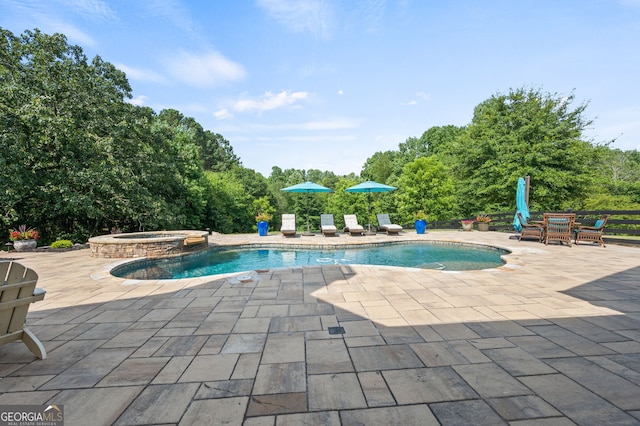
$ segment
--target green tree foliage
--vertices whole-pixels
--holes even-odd
[[[346,214],[356,214],[363,226],[367,215],[367,199],[366,194],[360,193],[349,193],[344,190],[361,182],[353,176],[341,178],[337,181],[334,194],[328,200],[326,212],[334,215],[334,220],[337,228],[344,228],[344,221],[343,216]]]
[[[383,183],[392,180],[394,173],[397,177],[397,168],[396,166],[398,158],[398,152],[394,151],[386,151],[384,152],[376,152],[373,156],[368,158],[365,163],[361,172],[362,179]]]
[[[256,199],[252,201],[253,206],[253,210],[256,216],[261,215],[271,216],[272,218],[276,211],[274,207],[270,204],[269,199],[266,195]],[[270,219],[264,219],[270,222]]]
[[[610,195],[627,197],[637,203],[640,202],[640,152],[636,151],[624,151],[617,149],[611,149],[602,146],[597,148],[598,155],[598,159],[594,166],[597,173],[596,181],[594,187],[589,196],[597,194],[610,194]]]
[[[257,207],[273,211],[272,229],[279,228],[281,213],[295,213],[302,227],[308,210],[315,230],[321,213],[333,213],[339,228],[345,214],[357,214],[362,224],[368,223],[368,195],[344,192],[347,188],[367,179],[399,187],[395,192],[370,195],[372,213],[389,212],[395,222],[411,223],[414,211],[425,210],[434,219],[446,219],[452,216],[514,209],[516,180],[521,176],[531,175],[530,209],[535,210],[633,208],[640,202],[640,152],[612,150],[607,145],[595,146],[582,138],[582,131],[592,123],[584,117],[585,103],[573,108],[574,94],[564,97],[527,88],[493,96],[477,106],[469,126],[438,126],[427,129],[419,138],[409,137],[394,151],[377,152],[366,161],[360,175],[338,176],[328,171],[273,168],[269,178],[244,167],[224,136],[204,129],[195,120],[169,108],[158,113],[126,102],[132,93],[126,75],[98,56],[89,61],[80,47],[69,45],[63,34],[46,35],[35,29],[16,36],[0,27],[0,227],[6,229],[25,223],[40,230],[44,243],[64,238],[79,242],[114,227],[127,231],[155,229],[210,228],[223,233],[254,232]],[[282,192],[281,188],[310,180],[334,190],[331,194],[297,194]]]
[[[136,107],[124,101],[132,95],[125,74],[98,57],[89,62],[79,46],[70,46],[62,34],[46,35],[38,31],[26,31],[20,38],[0,28],[0,141],[3,148],[0,154],[0,174],[3,190],[0,194],[0,210],[4,228],[23,222],[38,228],[45,241],[66,238],[81,241],[112,227],[128,231],[151,229],[204,228],[211,221],[213,200],[209,198],[215,190],[203,173],[203,166],[213,169],[232,169],[240,175],[241,193],[250,198],[265,195],[267,187],[264,178],[258,179],[253,172],[241,168],[227,141],[203,129],[198,123],[174,110],[166,110],[156,115],[150,108]],[[247,208],[229,228],[243,230],[250,229],[249,203],[239,203]]]
[[[101,153],[113,143],[113,129],[121,129],[121,118],[127,109],[123,99],[130,96],[130,88],[124,74],[96,56],[90,64],[79,47],[67,45],[64,35],[47,36],[37,31],[27,31],[19,38],[1,28],[0,44],[0,118],[2,154],[2,181],[7,183],[1,199],[4,221],[28,219],[33,226],[38,226],[45,238],[48,232],[87,234],[99,215],[93,194],[109,184],[101,170],[104,160]]]
[[[199,156],[202,162],[202,166],[205,170],[218,171],[225,171],[237,166],[241,165],[239,158],[235,155],[229,142],[223,136],[204,129],[192,117],[186,117],[177,110],[169,109],[160,112],[158,118],[174,129],[179,134],[181,138],[187,140],[195,146],[199,147]]]
[[[404,143],[399,144],[399,152],[402,163],[399,167],[403,167],[407,163],[424,156],[446,153],[453,142],[466,130],[465,127],[459,127],[450,125],[444,126],[435,126],[430,128],[423,133],[420,138],[409,137]]]
[[[450,171],[434,156],[421,157],[405,165],[398,181],[398,192],[397,196],[398,208],[403,224],[412,222],[414,213],[421,211],[425,212],[431,220],[440,220],[452,217],[454,212],[454,186]]]
[[[203,162],[203,166],[206,170],[219,171],[227,170],[232,167],[241,165],[239,158],[235,155],[231,146],[230,142],[221,135],[207,130],[203,132],[203,137],[198,140],[201,149],[200,154]]]
[[[231,171],[227,172],[204,172],[209,183],[207,200],[209,200],[206,214],[208,226],[213,230],[222,233],[241,233],[252,232],[255,228],[255,214],[253,211],[253,199],[247,191],[239,175]]]
[[[591,168],[594,158],[594,149],[590,143],[581,140],[583,130],[592,123],[583,116],[587,104],[581,104],[572,110],[574,95],[562,96],[543,93],[536,90],[518,89],[510,91],[507,95],[497,94],[483,102],[475,108],[472,122],[450,149],[455,161],[456,184],[459,203],[464,214],[480,211],[506,210],[513,207],[516,183],[519,176],[530,175],[532,184],[530,198],[531,208],[549,210],[575,208],[590,186],[593,175]]]

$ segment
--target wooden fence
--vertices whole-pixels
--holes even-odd
[[[632,238],[640,236],[640,210],[609,210],[577,211],[570,210],[566,211],[556,211],[552,213],[576,213],[576,221],[591,227],[602,214],[607,214],[611,215],[607,222],[604,234],[605,241],[616,243],[640,244],[640,238]],[[502,232],[514,232],[513,223],[515,212],[509,212],[507,213],[493,213],[489,214],[491,218],[490,230]],[[428,229],[461,229],[460,218],[446,221],[436,221],[428,223]],[[532,220],[542,220],[544,211],[532,211],[530,214]]]

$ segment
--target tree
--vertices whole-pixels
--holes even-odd
[[[434,156],[421,157],[405,165],[398,181],[398,192],[397,199],[399,212],[403,222],[412,222],[413,214],[421,211],[425,212],[431,221],[451,218],[454,212],[454,186],[450,171]]]
[[[590,143],[581,140],[583,130],[593,122],[583,117],[587,104],[581,104],[572,110],[574,95],[564,96],[542,93],[536,90],[516,89],[505,95],[497,94],[477,106],[471,123],[464,134],[457,138],[450,151],[454,158],[458,201],[465,215],[480,211],[513,209],[516,180],[521,176],[530,175],[532,184],[530,197],[531,209],[555,210],[575,207],[591,185],[593,174],[590,169],[594,159],[594,149]]]
[[[396,151],[386,151],[382,152],[377,152],[367,159],[361,171],[361,176],[366,180],[377,181],[375,182],[384,183],[390,180],[395,171],[395,167],[398,154]]]
[[[409,138],[403,143],[399,144],[399,154],[403,161],[402,167],[406,163],[423,156],[440,154],[447,151],[448,147],[465,131],[465,127],[459,127],[450,125],[444,126],[435,126],[430,128],[423,133],[420,138]]]
[[[610,194],[616,196],[625,196],[630,197],[636,202],[640,202],[640,154],[637,150],[631,151],[624,151],[617,149],[610,149],[607,147],[597,147],[598,159],[594,164],[594,169],[597,175],[593,190],[589,194],[590,197],[596,194]]]
[[[46,240],[50,235],[71,234],[86,237],[95,226],[100,207],[94,200],[94,189],[106,185],[102,168],[105,160],[101,153],[113,143],[112,128],[117,128],[126,109],[123,99],[131,96],[131,90],[124,74],[97,56],[89,64],[80,47],[68,45],[64,36],[60,34],[49,36],[37,31],[27,31],[19,38],[4,29],[0,29],[0,139],[2,147],[1,177],[6,189],[0,201],[5,220],[26,222],[39,228]]]
[[[203,164],[204,170],[221,171],[227,170],[235,166],[241,166],[240,159],[236,156],[229,141],[220,134],[206,130],[198,140],[200,147],[200,154]]]
[[[368,208],[366,194],[362,193],[349,193],[344,190],[355,185],[359,182],[354,176],[340,178],[336,184],[334,193],[328,199],[326,213],[334,214],[334,220],[338,228],[344,225],[343,215],[348,214],[356,214],[363,225],[363,219],[367,218]]]
[[[4,227],[17,223],[27,223],[41,231],[45,242],[61,237],[80,241],[114,226],[124,230],[201,228],[207,203],[205,196],[207,183],[203,176],[199,142],[206,134],[198,123],[174,110],[166,110],[157,115],[149,108],[137,107],[125,102],[132,92],[124,74],[97,56],[89,63],[79,46],[69,46],[63,34],[46,35],[38,31],[27,31],[19,38],[0,28],[0,140],[3,148],[0,153],[0,177],[5,189],[0,196],[0,207]]]
[[[255,200],[262,198],[263,194],[258,196],[251,194],[243,179],[243,172],[237,170],[224,172],[204,172],[209,183],[207,198],[208,202],[206,220],[210,228],[221,233],[245,233],[255,231],[256,225],[255,218],[256,214],[255,207]]]

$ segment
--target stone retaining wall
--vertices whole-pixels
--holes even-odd
[[[89,238],[89,243],[92,257],[117,258],[138,258],[142,257],[153,258],[166,257],[188,253],[208,248],[208,231],[190,231],[163,231],[155,233],[151,232],[124,234],[113,234]],[[204,237],[203,242],[195,244],[185,244],[185,239],[194,237]]]

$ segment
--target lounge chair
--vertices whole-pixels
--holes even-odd
[[[46,292],[35,287],[38,277],[34,271],[16,262],[0,261],[0,345],[17,340],[22,340],[31,352],[40,359],[46,359],[46,351],[43,345],[37,338],[25,325],[26,319],[30,303],[43,300]]]
[[[358,223],[356,215],[350,214],[352,215],[344,215],[344,220],[345,226],[343,230],[344,232],[348,233],[352,236],[357,235],[362,235],[364,232],[364,228],[360,225]]]
[[[282,214],[282,219],[281,232],[284,237],[296,236],[296,219],[295,214]]]
[[[575,214],[571,213],[544,213],[543,217],[544,229],[544,237],[545,245],[548,245],[548,241],[557,241],[560,243],[567,243],[571,248],[571,241],[575,219]]]
[[[603,238],[603,233],[608,219],[610,215],[604,214],[595,222],[594,226],[578,226],[574,231],[574,237],[576,246],[579,242],[583,242],[598,243],[601,247],[606,247]]]
[[[522,215],[518,210],[517,215],[519,222],[520,220],[521,230],[519,240],[520,241],[524,238],[534,238],[538,239],[538,242],[542,242],[544,235],[544,226],[541,224],[527,223],[526,219]]]
[[[321,214],[321,231],[324,236],[336,236],[337,229],[334,224],[334,219],[333,214]]]
[[[389,235],[393,234],[394,235],[398,235],[401,230],[402,232],[402,226],[395,224],[391,223],[390,218],[388,214],[377,214],[378,229],[385,231]]]

